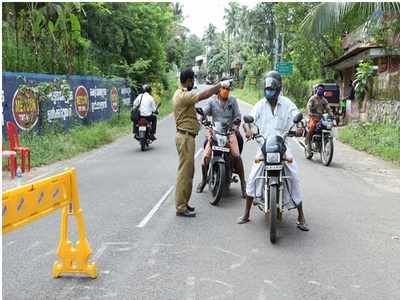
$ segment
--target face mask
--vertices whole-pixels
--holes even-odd
[[[321,97],[324,95],[324,90],[319,90],[321,89],[317,90],[317,95]]]
[[[224,100],[228,99],[229,95],[229,92],[231,92],[227,89],[221,89],[219,93],[220,97]]]
[[[273,100],[276,93],[276,91],[272,90],[270,90],[266,89],[265,91],[264,89],[264,94],[266,99],[269,101]]]

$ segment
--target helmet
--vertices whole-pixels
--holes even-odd
[[[268,72],[265,78],[265,84],[264,88],[269,88],[271,89],[280,91],[282,87],[282,78],[279,72],[275,71],[272,71]]]
[[[147,93],[151,93],[152,90],[150,85],[146,84],[145,83],[142,87],[144,93],[147,92]]]

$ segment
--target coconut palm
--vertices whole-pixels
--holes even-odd
[[[368,20],[374,13],[379,11],[383,13],[392,14],[400,14],[400,2],[335,2],[323,2],[313,7],[303,21],[301,27],[301,29],[304,33],[321,35],[333,30],[341,24],[346,19],[350,17],[356,18],[361,22],[360,25]]]

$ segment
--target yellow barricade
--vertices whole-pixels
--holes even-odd
[[[16,229],[53,212],[62,207],[60,231],[60,239],[57,250],[58,260],[54,263],[52,272],[54,278],[60,277],[62,273],[84,273],[93,278],[97,277],[96,263],[89,263],[88,259],[92,252],[86,236],[86,233],[82,210],[79,203],[79,199],[75,169],[68,169],[62,173],[28,184],[3,192],[3,213],[2,211],[3,224],[2,229],[4,234]],[[68,218],[71,214],[75,217],[78,231],[78,240],[75,246],[68,238]]]

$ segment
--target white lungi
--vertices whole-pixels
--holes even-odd
[[[291,163],[285,163],[284,168],[285,176],[291,177],[285,180],[284,179],[285,186],[283,191],[284,199],[284,206],[288,208],[294,208],[299,206],[302,202],[302,198],[300,189],[300,185],[298,173],[298,169],[295,160]],[[246,193],[250,196],[264,201],[264,179],[255,179],[260,176],[264,176],[265,165],[263,161],[258,163],[253,162],[252,168],[247,180]],[[255,158],[256,159],[262,159],[263,157],[261,150],[259,150]],[[289,148],[287,148],[286,157],[293,157]]]

